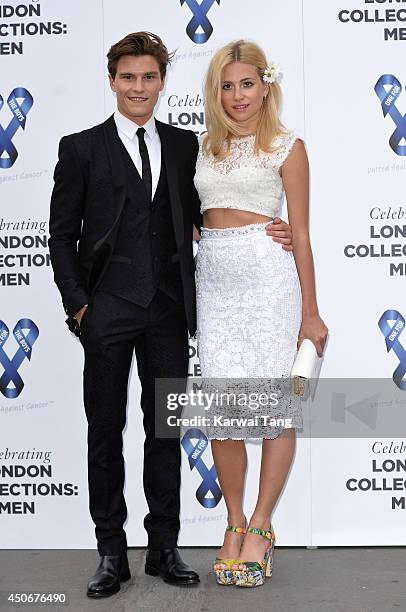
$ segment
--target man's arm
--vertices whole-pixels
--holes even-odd
[[[275,217],[266,227],[266,234],[271,237],[274,241],[279,243],[282,245],[282,249],[288,251],[293,251],[292,240],[292,230],[290,225],[279,217]]]
[[[60,140],[58,161],[54,173],[54,186],[51,198],[50,215],[50,237],[48,242],[55,281],[61,294],[65,312],[72,318],[88,301],[88,295],[79,260],[77,244],[81,234],[84,204],[86,191],[86,183],[83,170],[80,166],[77,153],[69,137],[65,137]]]

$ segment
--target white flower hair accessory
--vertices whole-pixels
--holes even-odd
[[[265,69],[262,77],[263,81],[270,84],[274,82],[279,82],[283,73],[280,70],[280,68],[279,63],[271,62]]]

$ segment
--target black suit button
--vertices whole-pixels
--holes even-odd
[[[153,231],[152,234],[153,237],[156,237],[157,236],[157,232]]]

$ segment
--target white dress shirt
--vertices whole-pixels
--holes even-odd
[[[139,127],[143,127],[145,131],[144,137],[148,152],[150,162],[152,178],[152,197],[153,199],[158,184],[161,168],[161,144],[158,132],[156,128],[155,119],[153,115],[143,126],[139,126],[116,110],[114,114],[114,118],[119,136],[131,158],[141,178],[142,178],[142,162],[139,150],[139,140],[136,133]]]

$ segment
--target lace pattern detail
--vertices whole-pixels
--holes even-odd
[[[230,152],[222,161],[217,161],[213,155],[204,151],[201,137],[194,181],[201,201],[201,212],[211,208],[229,208],[249,211],[268,216],[273,217],[279,214],[283,192],[283,185],[279,170],[292,148],[297,136],[293,131],[287,130],[275,138],[272,144],[274,151],[267,153],[260,151],[258,155],[254,152],[255,135],[231,139]]]
[[[273,141],[272,146],[275,150],[270,153],[259,151],[258,156],[254,151],[255,134],[242,137],[236,137],[231,140],[229,156],[218,162],[212,154],[206,153],[203,147],[204,133],[200,138],[198,160],[208,164],[214,170],[222,174],[226,174],[239,168],[252,167],[258,167],[267,168],[272,167],[279,169],[287,157],[297,137],[293,131],[289,130],[277,136]]]
[[[247,388],[247,378],[252,391],[268,393],[271,383],[280,391],[280,401],[274,414],[276,418],[291,419],[292,427],[303,427],[300,398],[292,393],[290,385],[290,371],[296,354],[297,340],[301,322],[301,301],[300,286],[293,254],[284,250],[265,234],[265,223],[235,228],[203,230],[196,259],[197,309],[197,334],[203,389],[212,392],[219,379],[224,379],[222,387],[234,392],[240,387]],[[273,438],[282,433],[283,427],[263,425],[262,421],[252,426],[235,423],[228,429],[222,426],[210,425],[207,429],[207,437],[216,439]],[[252,412],[237,405],[228,407],[225,414],[220,406],[215,406],[212,415],[221,414],[234,418],[254,416]],[[258,409],[255,413],[260,416],[266,413]]]

